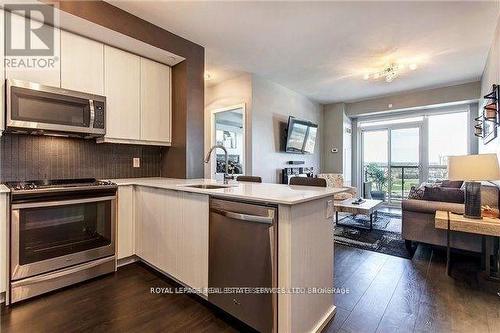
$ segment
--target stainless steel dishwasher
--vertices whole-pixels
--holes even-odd
[[[209,287],[216,288],[221,291],[225,288],[236,288],[226,292],[209,293],[208,300],[217,306],[260,332],[276,332],[277,324],[277,294],[254,289],[261,288],[275,288],[277,284],[277,258],[276,254],[277,234],[277,210],[275,206],[245,203],[211,198],[210,202],[209,243]]]

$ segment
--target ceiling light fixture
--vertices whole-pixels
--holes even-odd
[[[363,76],[364,80],[372,79],[377,80],[382,78],[389,83],[401,75],[401,74],[405,69],[405,64],[391,63],[383,68],[382,70],[377,72],[367,73]],[[417,69],[417,64],[413,63],[408,65],[408,69],[413,70]]]
[[[205,71],[204,78],[207,82],[208,81],[212,79],[212,75],[210,73],[206,72]]]

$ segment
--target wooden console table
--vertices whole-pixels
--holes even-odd
[[[500,248],[499,244],[500,236],[500,219],[496,218],[485,217],[481,219],[473,219],[467,218],[460,214],[456,214],[445,211],[436,211],[435,218],[435,227],[438,229],[443,229],[447,230],[447,265],[446,269],[449,276],[450,272],[450,232],[455,231],[481,235],[483,236],[482,249],[484,260],[485,270],[489,272],[490,278],[497,280],[500,278]],[[494,253],[495,258],[493,267],[491,267],[490,262],[489,253],[487,245],[487,237],[493,238],[495,248]]]

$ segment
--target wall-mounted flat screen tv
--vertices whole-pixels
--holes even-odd
[[[306,153],[310,154],[314,153],[314,149],[317,135],[317,129],[318,125],[306,120],[300,120],[290,116],[288,120],[287,135],[285,147],[285,151],[289,153],[297,153],[301,154]]]

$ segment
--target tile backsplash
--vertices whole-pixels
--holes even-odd
[[[5,134],[1,137],[0,166],[0,178],[1,182],[10,181],[17,181],[37,179],[94,178],[116,178],[149,177],[160,176],[162,156],[164,148],[159,147],[115,144],[98,144],[93,140],[87,140],[75,138],[68,138],[13,134]],[[140,168],[133,168],[133,157],[140,157]]]

